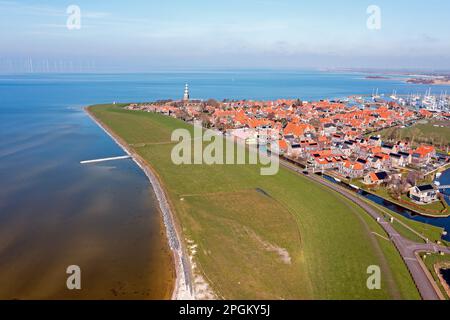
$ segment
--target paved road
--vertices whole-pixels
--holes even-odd
[[[314,174],[304,175],[309,179],[328,187],[333,190],[344,196],[361,207],[376,220],[379,218],[379,223],[391,239],[404,261],[418,289],[423,300],[439,300],[440,298],[434,287],[434,284],[428,277],[417,257],[415,253],[424,252],[437,252],[441,251],[450,254],[450,248],[437,245],[432,243],[422,244],[416,243],[402,237],[394,228],[391,223],[385,221],[383,216],[375,209],[363,200],[356,194],[343,187],[329,181]],[[281,165],[300,174],[302,170],[298,167],[290,163],[280,160]]]

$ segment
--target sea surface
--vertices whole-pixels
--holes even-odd
[[[87,116],[83,109],[87,105],[99,103],[149,101],[159,99],[178,99],[182,96],[185,83],[189,83],[192,98],[241,99],[261,99],[296,98],[310,100],[340,98],[355,94],[370,94],[376,89],[388,95],[394,90],[399,94],[424,93],[428,86],[407,84],[399,80],[365,79],[366,75],[359,73],[331,73],[314,71],[230,70],[226,71],[204,71],[160,72],[144,74],[46,74],[0,75],[0,299],[67,299],[118,298],[127,299],[168,298],[173,285],[174,270],[153,188],[140,170],[130,159],[86,165],[78,163],[84,160],[123,155],[123,151]],[[81,269],[81,290],[68,290],[66,286],[66,267],[77,264]],[[434,86],[432,92],[450,91],[450,87]],[[449,220],[442,219],[445,225],[449,231]]]

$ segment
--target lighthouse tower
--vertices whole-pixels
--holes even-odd
[[[188,84],[185,84],[184,94],[183,97],[183,101],[188,101],[189,99],[189,89]]]

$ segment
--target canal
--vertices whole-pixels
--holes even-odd
[[[417,221],[439,227],[444,228],[448,233],[442,237],[443,240],[450,241],[450,217],[435,218],[423,216],[416,214],[409,210],[401,206],[397,205],[378,196],[368,193],[364,191],[360,190],[358,193],[368,199],[411,220]],[[450,185],[450,168],[443,173],[439,179],[441,185]],[[450,204],[450,190],[442,191],[446,201]],[[338,183],[331,177],[324,175],[324,178],[335,183]],[[344,183],[343,185],[347,187]]]
[[[447,284],[450,286],[450,269],[441,269],[440,272],[442,275]]]

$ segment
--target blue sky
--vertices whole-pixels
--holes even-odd
[[[150,71],[154,69],[227,67],[272,68],[326,68],[333,67],[420,68],[450,69],[450,1],[434,0],[421,1],[417,0],[343,0],[339,1],[325,0],[235,0],[105,1],[87,0],[59,1],[28,1],[0,0],[0,70],[20,71],[30,69],[37,72],[41,70],[104,71]],[[68,16],[66,10],[69,5],[78,5],[81,10],[81,30],[67,30],[66,23]],[[381,10],[381,30],[369,30],[365,24],[369,16],[366,11],[369,5],[378,5]]]

